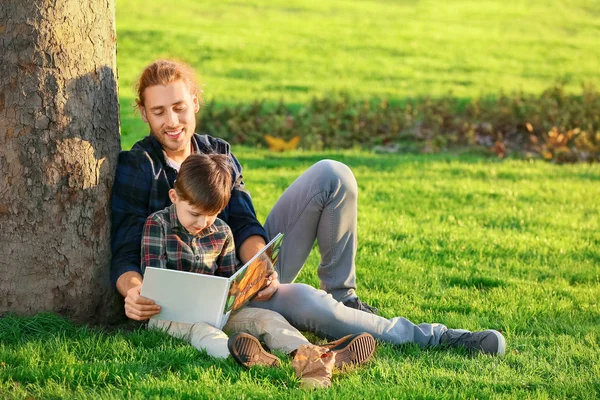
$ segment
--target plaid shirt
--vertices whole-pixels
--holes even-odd
[[[111,279],[114,286],[118,278],[124,273],[130,271],[142,273],[140,259],[142,234],[145,222],[150,215],[171,205],[168,192],[173,186],[177,171],[167,164],[161,145],[153,136],[149,135],[135,144],[130,151],[123,151],[119,156],[115,179],[112,191],[112,215],[111,246],[112,250]],[[236,250],[249,236],[256,235],[262,236],[267,241],[266,232],[257,219],[250,195],[244,188],[241,166],[236,158],[230,152],[229,144],[223,140],[204,135],[195,134],[192,139],[195,149],[202,154],[213,153],[225,154],[229,156],[233,183],[231,198],[227,206],[218,217],[230,226],[234,237]]]
[[[146,267],[152,267],[228,277],[236,271],[236,260],[233,236],[228,225],[221,220],[217,218],[214,224],[204,229],[196,235],[192,235],[182,226],[177,217],[175,203],[169,207],[153,214],[146,221],[142,237],[141,268],[143,273]]]

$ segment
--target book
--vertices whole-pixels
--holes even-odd
[[[280,232],[260,251],[229,278],[167,269],[147,267],[144,274],[141,295],[155,301],[161,308],[161,312],[151,318],[192,324],[199,322],[205,322],[220,329],[225,325],[231,313],[243,307],[254,298],[259,291],[266,287],[269,275],[278,259],[284,235]]]

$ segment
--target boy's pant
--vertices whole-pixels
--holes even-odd
[[[272,350],[278,350],[288,353],[292,352],[302,345],[309,344],[308,340],[296,329],[289,324],[281,315],[271,310],[249,307],[245,307],[237,312],[232,314],[222,330],[203,322],[192,324],[188,324],[164,320],[150,319],[148,328],[164,330],[170,335],[187,341],[199,350],[206,350],[209,355],[225,359],[229,354],[227,345],[228,337],[225,332],[231,334],[239,332],[246,332],[262,341]]]

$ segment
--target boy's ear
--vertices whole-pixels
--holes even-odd
[[[146,123],[148,123],[148,121],[145,108],[144,106],[139,106],[139,109],[142,120]]]
[[[169,197],[172,202],[173,203],[175,204],[178,200],[178,198],[177,193],[175,189],[170,189],[169,192]]]

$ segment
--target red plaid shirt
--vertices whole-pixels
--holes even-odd
[[[172,205],[149,216],[145,224],[142,237],[141,261],[143,274],[146,267],[151,267],[229,277],[236,271],[237,260],[236,259],[233,235],[228,225],[220,219],[216,219],[214,224],[204,229],[197,235],[190,234],[179,222],[176,212],[176,205]]]

